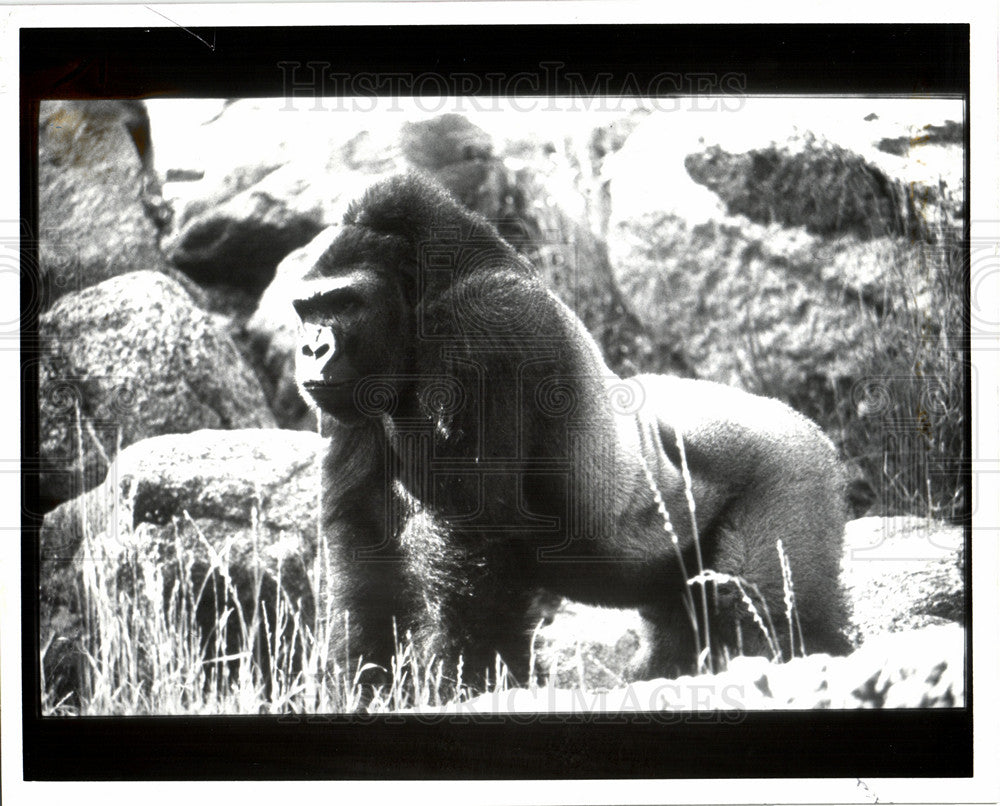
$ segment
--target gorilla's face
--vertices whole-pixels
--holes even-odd
[[[341,422],[353,423],[372,413],[361,398],[363,384],[394,384],[393,380],[402,370],[409,345],[411,315],[395,276],[391,273],[360,263],[341,271],[330,269],[321,261],[306,276],[292,304],[300,320],[300,340],[296,355],[296,380],[303,397]]]

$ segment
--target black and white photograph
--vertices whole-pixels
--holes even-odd
[[[41,532],[41,703],[44,715],[310,713],[405,710],[960,707],[964,704],[964,401],[962,231],[964,224],[964,100],[723,96],[659,99],[577,98],[489,99],[207,99],[43,101],[39,112],[40,267],[51,305],[39,315],[40,498],[48,505]]]
[[[23,702],[39,778],[75,778],[84,762],[39,758],[40,748],[84,744],[73,736],[150,736],[162,759],[110,777],[171,779],[171,751],[185,770],[184,741],[241,754],[255,731],[293,756],[326,724],[320,747],[354,748],[342,755],[307,749],[298,768],[230,766],[231,777],[439,778],[858,776],[858,799],[878,802],[859,776],[972,775],[972,674],[972,556],[977,525],[995,538],[998,518],[980,508],[978,374],[971,357],[997,330],[975,269],[995,248],[973,232],[972,179],[968,26],[859,26],[856,39],[834,29],[763,32],[812,69],[778,80],[762,45],[729,66],[720,44],[695,71],[697,43],[736,36],[732,26],[566,28],[548,46],[543,25],[531,28],[516,59],[498,43],[512,28],[441,29],[431,57],[399,26],[310,28],[297,48],[296,29],[134,28],[72,33],[21,31],[21,278]],[[878,73],[883,40],[912,55],[935,42],[940,63],[913,65],[921,85]],[[713,760],[701,769],[639,753],[667,738]],[[859,79],[818,77],[822,53],[859,53]],[[549,777],[536,753],[519,774],[518,758],[567,741]],[[591,39],[609,41],[608,65],[566,54],[590,54]],[[683,59],[654,49],[661,36],[675,45],[693,37]],[[853,742],[880,750],[855,772]],[[199,57],[164,56],[173,36]],[[128,738],[121,757],[148,752]],[[203,776],[229,778],[221,761]]]

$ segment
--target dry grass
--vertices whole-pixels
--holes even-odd
[[[76,579],[83,615],[75,692],[61,695],[44,678],[44,660],[53,640],[42,647],[41,705],[44,716],[179,714],[188,715],[318,713],[395,711],[422,705],[441,705],[467,698],[471,693],[459,684],[457,695],[443,696],[445,671],[439,663],[422,664],[409,635],[398,639],[387,686],[371,691],[359,685],[360,676],[371,666],[334,656],[334,631],[351,632],[348,616],[293,602],[282,589],[280,564],[273,598],[268,598],[259,572],[251,596],[237,592],[227,546],[214,550],[211,568],[198,567],[175,531],[175,561],[166,565],[141,556],[141,551],[108,552],[107,545],[142,545],[142,524],[133,532],[122,524],[131,523],[130,513],[118,519],[119,535],[96,535],[85,523],[80,556],[88,557]],[[313,602],[330,601],[325,593],[331,577],[325,559],[329,552],[319,551],[310,575]],[[506,670],[498,663],[493,688],[506,687]],[[240,601],[257,602],[248,612]],[[206,602],[212,623],[205,624]]]
[[[967,275],[960,234],[947,220],[935,226],[935,242],[901,253],[900,261],[890,267],[898,291],[879,308],[863,308],[867,323],[866,360],[852,389],[840,390],[834,415],[840,420],[844,454],[864,475],[876,496],[868,515],[916,515],[952,521],[963,519],[970,509],[962,460],[966,453],[966,352],[963,342]]]

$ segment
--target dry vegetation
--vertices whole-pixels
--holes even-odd
[[[967,273],[960,230],[945,220],[936,224],[934,241],[916,250],[900,251],[900,261],[890,267],[902,291],[868,312],[867,361],[854,388],[839,390],[832,416],[841,422],[842,454],[859,468],[877,498],[870,514],[885,516],[911,514],[952,521],[963,521],[969,510],[962,459],[966,454],[966,356],[963,338],[967,292]]]

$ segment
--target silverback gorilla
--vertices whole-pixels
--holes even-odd
[[[337,238],[307,274],[294,304],[303,326],[296,373],[300,389],[335,423],[323,469],[323,527],[340,574],[335,605],[349,614],[350,656],[388,667],[396,635],[411,634],[418,651],[443,663],[446,677],[462,663],[464,681],[480,680],[498,653],[523,683],[539,590],[598,605],[640,609],[649,632],[636,677],[693,671],[705,639],[705,612],[714,655],[767,653],[766,639],[733,583],[708,585],[707,606],[690,607],[688,580],[699,566],[739,578],[762,618],[768,613],[787,657],[790,640],[778,540],[790,565],[801,641],[807,651],[843,651],[843,611],[838,579],[844,517],[841,471],[833,447],[816,426],[781,403],[708,382],[647,375],[624,381],[612,374],[578,317],[544,286],[534,270],[484,219],[468,211],[435,185],[411,175],[380,182],[350,207]],[[652,486],[659,490],[677,541],[669,534]],[[681,450],[690,473],[694,518],[686,491]]]

